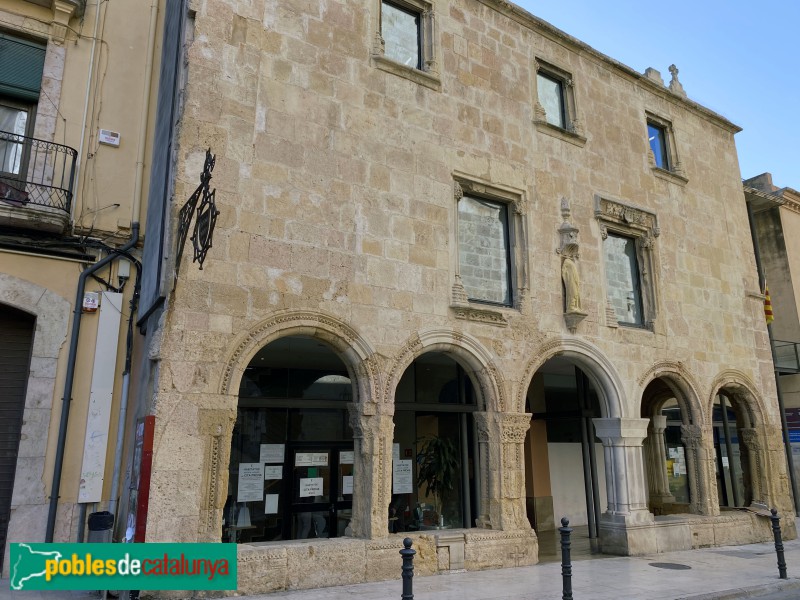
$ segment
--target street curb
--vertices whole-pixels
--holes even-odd
[[[754,598],[769,593],[800,589],[800,578],[793,578],[791,579],[757,586],[738,588],[716,592],[712,592],[698,595],[683,596],[675,600],[737,600],[743,598]]]

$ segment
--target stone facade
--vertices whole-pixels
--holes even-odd
[[[251,593],[395,577],[401,536],[387,534],[395,389],[405,369],[426,352],[443,352],[457,360],[475,386],[480,512],[473,527],[443,535],[415,534],[419,568],[425,573],[531,564],[537,561],[537,539],[526,518],[524,445],[531,420],[525,401],[532,378],[548,360],[558,356],[581,368],[597,392],[601,415],[593,424],[602,443],[607,497],[602,499],[601,544],[605,551],[629,554],[766,539],[768,532],[761,517],[719,515],[714,468],[712,409],[718,393],[727,393],[744,416],[753,500],[790,511],[767,333],[763,318],[734,142],[738,127],[689,99],[601,54],[505,1],[481,0],[424,3],[424,69],[397,64],[383,54],[378,0],[305,2],[194,0],[194,41],[188,48],[187,88],[180,132],[176,198],[189,197],[207,147],[217,155],[214,181],[220,211],[213,247],[201,271],[185,260],[148,354],[155,362],[153,395],[141,394],[157,422],[148,525],[148,541],[219,541],[239,385],[246,367],[261,348],[286,336],[309,336],[332,347],[346,364],[354,388],[351,414],[356,452],[352,536],[337,540],[240,546],[241,591]],[[648,509],[648,482],[642,447],[651,420],[642,416],[643,394],[656,379],[666,381],[683,407],[694,501],[690,516],[657,520]],[[470,194],[508,206],[510,289],[509,305],[473,302],[460,268],[458,199]],[[610,303],[603,242],[608,232],[636,238],[645,316],[641,327],[621,326]],[[542,63],[568,77],[568,128],[553,127],[536,99],[536,71]],[[568,254],[579,284],[579,320],[566,321],[559,231],[566,197],[574,246]],[[646,135],[650,114],[668,124],[674,170],[655,168]],[[353,568],[341,568],[341,556],[353,557]]]

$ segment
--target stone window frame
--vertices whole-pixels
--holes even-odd
[[[528,289],[528,258],[525,250],[527,235],[524,218],[527,204],[525,190],[489,182],[480,178],[457,172],[453,174],[454,208],[453,230],[454,250],[452,254],[454,279],[452,288],[451,307],[457,318],[481,322],[501,326],[508,326],[508,321],[505,312],[510,310],[521,311]],[[511,301],[507,306],[469,298],[463,286],[460,274],[458,201],[465,195],[503,204],[507,206],[508,224],[508,246]]]
[[[648,163],[653,174],[660,178],[679,185],[685,185],[688,181],[678,154],[675,132],[671,120],[661,117],[650,111],[645,111],[645,139],[648,140],[647,147],[647,153]],[[665,137],[664,142],[666,149],[666,167],[657,166],[655,156],[649,144],[649,132],[647,128],[652,125],[663,131]]]
[[[375,9],[373,13],[373,27],[374,37],[371,52],[371,61],[374,66],[382,70],[407,79],[421,85],[437,91],[441,90],[438,55],[438,40],[434,4],[425,0],[373,0],[375,4]],[[385,41],[381,33],[382,10],[384,1],[411,12],[418,14],[420,19],[419,34],[419,39],[421,69],[405,65],[390,58],[385,55]]]
[[[535,77],[533,78],[534,84],[534,123],[538,131],[574,144],[581,147],[585,146],[586,140],[582,124],[578,116],[574,80],[570,72],[550,63],[537,58],[534,62]],[[538,76],[540,72],[544,76],[557,81],[561,84],[562,96],[562,104],[564,112],[565,128],[547,122],[546,111],[539,101],[538,90]]]
[[[633,329],[655,330],[658,311],[658,291],[656,241],[660,234],[657,216],[654,212],[601,195],[595,195],[595,217],[599,224],[602,246],[610,233],[634,239],[635,245],[642,306],[642,325],[619,322],[606,290],[606,325],[610,327],[623,327]],[[601,261],[604,274],[603,281],[607,290],[608,280],[605,271],[605,260]],[[605,255],[601,247],[601,256]]]

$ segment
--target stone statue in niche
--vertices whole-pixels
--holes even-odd
[[[562,262],[562,267],[561,272],[565,290],[565,295],[566,313],[581,312],[580,285],[580,279],[578,269],[574,260],[569,257],[565,257]]]
[[[588,314],[583,310],[581,300],[581,289],[580,274],[578,265],[579,255],[578,230],[570,221],[571,212],[567,198],[561,198],[561,212],[563,221],[558,230],[560,243],[557,253],[562,257],[561,274],[564,289],[565,321],[570,332],[575,333],[578,325]]]

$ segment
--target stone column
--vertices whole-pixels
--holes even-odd
[[[718,495],[716,487],[715,454],[711,437],[704,440],[702,426],[694,424],[681,424],[681,439],[686,449],[687,473],[689,482],[690,498],[690,512],[695,514],[708,515],[719,515]]]
[[[654,519],[647,507],[646,480],[644,470],[642,443],[647,434],[649,419],[631,418],[593,418],[597,437],[603,440],[608,508],[600,517],[600,538],[603,552],[627,555],[639,555],[658,551],[653,529]]]
[[[354,478],[352,531],[355,537],[372,539],[388,536],[387,520],[391,494],[393,422],[393,415],[385,413],[386,407],[372,403],[349,404],[350,422],[353,432],[355,456],[354,470],[359,476]]]
[[[666,415],[655,415],[651,419],[648,435],[643,444],[648,467],[647,472],[650,504],[660,512],[664,504],[674,503],[675,499],[669,489],[668,474],[666,470],[666,449],[664,435],[666,427]]]
[[[525,438],[531,422],[531,414],[523,413],[508,413],[501,415],[502,465],[502,526],[503,530],[520,529],[530,530],[530,525],[527,519],[525,500],[525,473],[524,446]]]
[[[478,475],[481,482],[481,508],[478,520],[478,527],[507,530],[524,529],[530,530],[525,509],[525,479],[523,454],[525,437],[530,425],[531,414],[522,413],[511,413],[482,412],[474,414],[478,432],[480,453],[481,471]]]
[[[778,509],[780,515],[791,515],[794,511],[794,506],[791,494],[791,487],[788,473],[782,426],[778,424],[765,424],[763,428],[765,433],[766,449],[765,455],[766,463],[765,483],[767,491],[765,495],[770,508],[774,507]],[[784,533],[784,539],[792,539],[795,527],[794,518],[784,518],[781,522],[781,526]]]
[[[768,500],[765,494],[767,488],[764,478],[765,455],[766,445],[761,431],[756,428],[742,428],[738,430],[740,436],[740,457],[743,474],[743,479],[745,483],[744,498],[747,504],[747,485],[749,481],[750,495],[750,502],[767,506]],[[746,450],[746,454],[741,451],[742,444]]]
[[[477,412],[473,414],[477,431],[479,454],[479,462],[477,475],[480,487],[479,492],[479,509],[476,525],[481,528],[494,529],[499,529],[501,521],[500,510],[500,466],[499,433],[494,416],[497,413]]]

